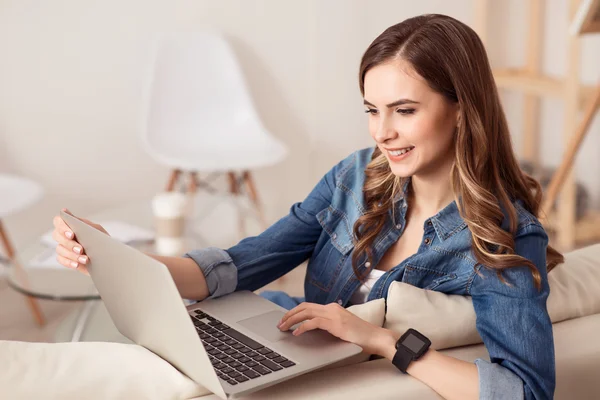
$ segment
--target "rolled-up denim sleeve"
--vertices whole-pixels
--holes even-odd
[[[316,217],[319,212],[329,207],[336,185],[336,180],[353,162],[356,156],[354,153],[336,165],[323,177],[304,200],[293,205],[288,214],[257,236],[245,238],[236,245],[226,250],[211,248],[193,251],[185,254],[197,263],[205,275],[211,297],[223,296],[237,290],[256,290],[279,278],[299,265],[310,257],[323,230]]]
[[[536,289],[531,271],[525,266],[506,269],[501,275],[513,286],[507,286],[498,279],[496,272],[482,267],[474,276],[470,289],[477,318],[476,325],[490,356],[490,361],[480,359],[476,360],[479,376],[480,399],[552,399],[555,387],[555,363],[552,327],[546,304],[549,291],[546,268],[546,254],[548,238],[542,227],[535,222],[520,229],[515,238],[515,253],[532,261],[541,275],[541,290]]]
[[[216,298],[233,292],[236,288],[238,279],[237,274],[237,269],[228,253],[221,249],[213,247],[195,250],[185,254],[184,257],[193,259],[202,271],[206,280],[210,296],[208,298]]]

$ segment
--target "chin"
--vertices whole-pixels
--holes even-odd
[[[391,171],[395,176],[402,178],[406,178],[410,177],[414,175],[414,168],[410,167],[408,168],[404,166],[396,166],[390,163]]]

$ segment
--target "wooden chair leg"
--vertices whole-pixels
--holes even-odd
[[[198,181],[197,172],[190,172],[189,174],[188,189],[188,193],[193,194],[195,194],[197,190],[198,185]]]
[[[0,220],[0,240],[7,255],[7,256],[12,263],[14,268],[21,268],[19,263],[16,260],[16,253],[13,246],[9,239],[8,235],[3,225],[2,220]],[[36,299],[30,296],[25,296],[30,309],[38,326],[42,326],[45,325],[45,319],[42,312]]]
[[[190,218],[195,215],[195,209],[194,211],[196,195],[198,188],[198,175],[196,171],[190,171],[188,177],[186,192],[187,201],[185,213]]]
[[[243,176],[243,181],[247,188],[249,196],[253,204],[258,215],[261,226],[264,231],[268,228],[262,205],[258,197],[258,193],[251,174],[249,171],[244,171]]]
[[[237,199],[240,194],[240,190],[238,180],[235,172],[228,172],[228,176],[230,187],[230,193]],[[246,236],[246,229],[244,215],[238,207],[238,231],[241,239]]]
[[[13,247],[4,228],[2,221],[0,219],[0,240],[2,243],[4,249],[8,258],[12,261],[15,259],[16,255]]]
[[[178,169],[174,169],[171,173],[166,189],[167,192],[173,191],[182,172],[182,171]]]

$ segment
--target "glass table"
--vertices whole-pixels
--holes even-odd
[[[55,250],[39,240],[18,252],[17,258],[8,269],[8,283],[14,290],[34,298],[57,301],[79,301],[83,302],[74,317],[68,320],[71,341],[80,341],[95,307],[100,303],[100,297],[94,286],[90,277],[65,267],[37,267],[30,265],[32,259],[50,257],[55,256]],[[91,216],[90,220],[100,223],[108,221],[120,221],[153,231],[153,215],[150,201],[139,203],[113,209]],[[205,240],[190,229],[186,229],[186,234],[184,240],[184,251],[206,246]],[[147,242],[128,243],[132,246],[142,251],[153,253],[154,249],[153,241]],[[63,331],[62,337],[61,341],[65,341],[65,335]],[[186,226],[192,226],[189,222]]]

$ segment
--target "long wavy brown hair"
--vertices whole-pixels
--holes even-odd
[[[529,260],[516,254],[514,248],[518,217],[512,201],[521,200],[526,210],[538,217],[542,195],[541,184],[520,169],[513,150],[507,123],[484,46],[477,34],[465,24],[448,16],[433,14],[411,18],[388,28],[372,42],[362,57],[359,75],[360,90],[364,97],[364,79],[367,72],[377,65],[400,59],[407,61],[432,89],[450,101],[459,105],[459,116],[454,145],[455,158],[450,175],[455,200],[461,216],[472,233],[472,246],[477,263],[496,272],[501,281],[508,284],[500,272],[504,269],[525,265],[531,270],[536,288],[541,289],[541,276],[535,265]],[[384,154],[377,147],[365,172],[366,178],[363,190],[367,210],[354,224],[355,248],[352,258],[354,272],[362,281],[366,274],[360,274],[358,266],[366,253],[367,260],[372,261],[372,244],[382,229],[392,207],[394,198],[406,180],[393,174]],[[548,271],[563,261],[563,256],[548,245],[546,258]],[[507,212],[510,222],[509,231],[502,230],[501,224],[505,217],[502,208]]]

